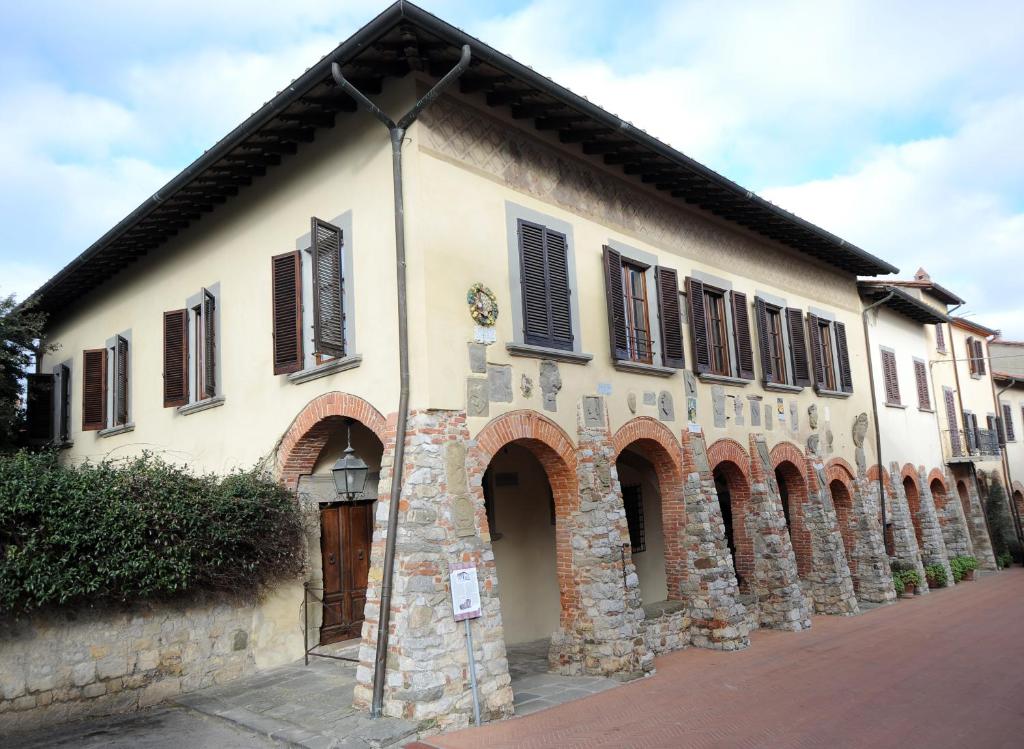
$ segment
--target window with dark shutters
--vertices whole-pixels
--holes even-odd
[[[784,382],[784,374],[781,380],[776,372],[773,346],[774,342],[773,333],[770,329],[769,312],[766,302],[759,297],[755,297],[755,319],[758,332],[759,352],[762,364],[763,382],[768,383]]]
[[[943,395],[946,412],[947,421],[951,450],[953,455],[959,457],[962,453],[962,446],[959,428],[957,421],[956,409],[953,390],[947,387],[943,389]]]
[[[676,270],[662,266],[656,266],[655,271],[658,298],[662,351],[662,364],[667,367],[681,369],[685,367],[685,359],[681,320],[681,308],[679,296],[678,276]]]
[[[275,375],[296,372],[303,368],[301,282],[301,256],[297,250],[272,257],[273,359],[273,371]]]
[[[705,283],[704,288],[704,303],[709,352],[710,356],[710,373],[729,377],[732,373],[730,357],[730,340],[727,320],[725,294],[724,290],[713,288]]]
[[[313,268],[314,354],[341,357],[345,355],[344,314],[343,299],[344,290],[342,254],[342,233],[339,228],[314,217],[311,221]]]
[[[790,350],[793,375],[793,384],[802,387],[808,386],[812,383],[810,371],[807,345],[804,330],[803,314],[802,310],[794,308],[786,308],[786,316],[790,345]]]
[[[839,389],[843,392],[853,393],[852,371],[850,365],[849,350],[846,333],[845,324],[841,322],[835,322],[833,325],[835,333],[835,341],[838,365],[839,385]]]
[[[34,374],[26,374],[26,422],[28,439],[31,444],[38,445],[49,443],[53,441],[53,434],[55,399],[55,376],[48,374]]]
[[[946,353],[946,348],[943,325],[942,323],[935,323],[936,345],[936,350],[940,353]]]
[[[733,335],[735,344],[738,378],[750,380],[754,380],[754,359],[751,340],[749,317],[749,311],[746,294],[731,290],[730,295],[733,317]]]
[[[568,266],[568,249],[566,236],[540,225],[520,219],[518,225],[523,312],[523,336],[525,344],[568,350],[573,350],[573,343]]]
[[[969,368],[969,372],[972,376],[978,374],[976,355],[975,339],[972,337],[966,337],[966,345]]]
[[[129,388],[129,343],[123,336],[117,336],[114,351],[114,425],[123,425],[128,423],[129,406],[128,402]]]
[[[980,339],[975,339],[974,342],[976,362],[976,370],[977,374],[982,375],[986,374],[985,347],[985,342]]]
[[[58,428],[58,438],[62,444],[70,441],[71,382],[71,369],[64,364],[57,366],[56,371],[59,381],[59,388],[57,408],[58,412],[57,424]]]
[[[690,277],[685,278],[685,288],[689,308],[690,334],[694,360],[694,372],[698,374],[708,373],[711,369],[711,360],[705,302],[704,284],[700,280]]]
[[[630,359],[626,313],[623,289],[623,280],[622,257],[619,252],[608,246],[603,246],[603,252],[604,274],[605,278],[610,345],[611,355],[614,361],[621,361]]]
[[[881,349],[881,356],[886,403],[890,405],[901,405],[901,400],[900,395],[895,356],[894,352],[885,349]]]
[[[919,408],[923,410],[931,410],[931,405],[927,379],[927,372],[925,362],[918,360],[914,360],[915,379]]]
[[[188,313],[186,309],[164,312],[164,347],[163,354],[164,362],[163,375],[164,407],[175,407],[187,404],[189,395],[188,358]]]
[[[104,429],[106,425],[107,370],[107,353],[105,348],[86,350],[83,354],[82,431],[95,431]]]
[[[1013,422],[1012,409],[1009,404],[1002,404],[1003,419],[1006,441],[1015,441],[1015,431]]]
[[[822,333],[819,319],[816,315],[809,313],[807,317],[813,367],[814,381],[816,388],[821,389],[829,389],[826,381],[825,362],[822,353]]]

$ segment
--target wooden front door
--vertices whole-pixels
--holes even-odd
[[[372,535],[373,501],[342,504],[321,508],[321,542],[324,588],[323,621],[320,634],[320,644],[325,644],[360,637],[364,614]]]

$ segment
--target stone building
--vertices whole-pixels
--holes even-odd
[[[748,647],[751,627],[805,630],[813,614],[846,615],[895,598],[870,470],[878,468],[858,277],[896,272],[892,265],[788,213],[408,2],[396,3],[302,75],[43,286],[35,297],[51,316],[46,340],[60,347],[39,362],[34,436],[61,444],[69,460],[130,455],[147,448],[203,471],[264,464],[320,513],[320,527],[310,539],[309,576],[277,591],[247,643],[264,666],[301,657],[303,581],[329,598],[311,636],[325,641],[361,637],[356,704],[370,707],[377,676],[385,713],[463,726],[471,714],[464,634],[453,618],[447,577],[452,563],[472,563],[479,574],[482,615],[471,624],[484,714],[494,719],[512,713],[508,657],[522,643],[548,639],[550,668],[562,673],[638,676],[651,671],[655,654],[688,646],[733,650]],[[470,67],[406,129],[403,142],[405,266],[395,262],[392,150],[384,128],[335,83],[330,63],[387,113],[402,113],[455,64],[468,43]],[[350,502],[331,489],[330,469],[349,444],[374,475],[366,491]],[[399,300],[408,303],[408,408],[401,409]],[[906,463],[924,459],[895,447],[883,453],[898,497]],[[386,591],[389,528],[395,551],[393,583]],[[381,632],[388,637],[381,668],[374,657]],[[408,287],[400,297],[395,275],[405,272]]]

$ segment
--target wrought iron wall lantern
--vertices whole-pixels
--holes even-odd
[[[355,454],[351,446],[351,421],[346,421],[346,447],[342,455],[332,467],[332,475],[339,496],[343,496],[351,501],[363,492],[368,472],[368,465]]]

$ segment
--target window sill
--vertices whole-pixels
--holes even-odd
[[[328,376],[332,374],[357,367],[361,364],[362,356],[357,353],[343,358],[333,360],[315,367],[298,371],[287,376],[288,381],[295,384],[299,384]]]
[[[800,393],[804,388],[804,386],[799,386],[782,383],[762,383],[763,388],[769,391],[793,393]]]
[[[918,407],[919,412],[933,414],[935,413],[935,410],[930,408],[924,408]]]
[[[735,377],[706,373],[698,374],[698,378],[701,382],[726,385],[730,386],[743,387],[747,386],[752,381]]]
[[[510,355],[515,356],[548,359],[570,363],[585,365],[593,359],[593,355],[572,351],[519,343],[510,342],[506,344],[506,349]]]
[[[220,406],[225,403],[225,396],[220,395],[182,406],[177,408],[177,412],[182,415],[188,415]]]
[[[884,405],[889,408],[902,409],[906,409],[908,405],[902,404],[885,402]]]
[[[822,397],[842,399],[850,398],[853,394],[852,392],[847,392],[824,389],[817,389],[816,392],[818,396]]]
[[[649,364],[624,360],[615,360],[613,363],[614,368],[619,371],[664,377],[669,377],[676,373],[676,369],[653,364]]]
[[[133,431],[134,429],[134,422],[116,426],[97,431],[97,437],[102,438],[109,437]]]

